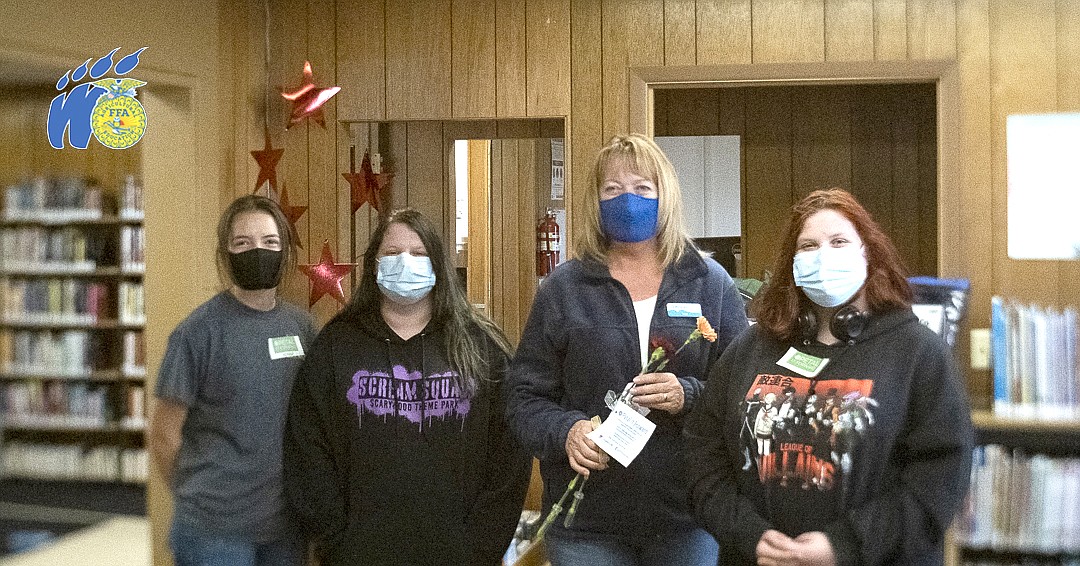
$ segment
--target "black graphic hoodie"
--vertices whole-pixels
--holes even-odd
[[[696,516],[721,544],[722,564],[753,564],[756,544],[767,529],[776,529],[792,537],[811,531],[826,533],[840,566],[858,564],[942,564],[943,535],[961,505],[969,482],[973,433],[963,380],[947,344],[906,309],[873,316],[867,327],[854,342],[826,346],[819,343],[780,342],[757,326],[740,336],[725,352],[709,377],[710,386],[688,417],[685,432],[690,484]],[[777,363],[790,348],[829,361],[815,378],[809,378]]]
[[[514,534],[529,477],[529,458],[513,441],[506,426],[502,382],[508,360],[485,335],[484,340],[492,370],[471,398],[457,388],[443,345],[442,328],[433,321],[422,333],[403,341],[378,316],[368,315],[355,319],[340,317],[331,321],[319,334],[298,373],[289,404],[284,442],[284,490],[289,509],[318,546],[323,565],[498,565]]]

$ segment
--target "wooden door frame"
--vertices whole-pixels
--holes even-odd
[[[629,121],[632,131],[654,136],[654,95],[656,89],[767,86],[791,86],[931,83],[936,85],[937,149],[937,179],[938,273],[942,276],[956,276],[962,268],[961,247],[951,244],[960,241],[961,196],[960,185],[960,89],[957,65],[953,60],[934,60],[930,61],[792,63],[700,66],[662,66],[634,67],[629,69]]]

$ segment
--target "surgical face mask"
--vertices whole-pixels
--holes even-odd
[[[614,241],[629,243],[641,242],[653,237],[656,233],[658,221],[658,198],[645,198],[633,193],[624,193],[614,198],[603,200],[599,204],[602,230],[607,237]]]
[[[271,289],[277,287],[281,276],[282,251],[256,247],[239,253],[229,253],[229,265],[231,278],[236,285],[245,290],[256,290]]]
[[[376,280],[379,287],[385,296],[396,303],[407,305],[416,303],[430,292],[436,281],[435,276],[430,258],[425,256],[413,256],[406,252],[398,254],[385,256],[378,259]]]
[[[798,253],[794,256],[793,269],[795,285],[801,288],[809,299],[820,306],[829,308],[838,306],[848,301],[862,288],[867,276],[867,264],[863,247],[851,245],[837,248],[827,247]]]

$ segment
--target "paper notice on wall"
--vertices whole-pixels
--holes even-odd
[[[560,200],[564,198],[564,141],[561,139],[551,139],[551,165],[552,169],[551,178],[551,200]]]
[[[555,215],[557,225],[559,226],[559,254],[557,264],[561,264],[567,260],[567,248],[566,209],[554,209],[553,211]]]

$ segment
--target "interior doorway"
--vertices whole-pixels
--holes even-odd
[[[781,233],[791,206],[813,190],[832,187],[848,189],[869,210],[897,246],[910,272],[921,275],[937,275],[937,112],[936,85],[932,82],[910,83],[797,85],[712,86],[657,89],[654,94],[653,129],[654,136],[729,136],[738,140],[740,148],[735,178],[740,179],[741,191],[735,198],[723,199],[739,209],[742,221],[741,256],[738,276],[764,280],[779,249]],[[717,192],[721,187],[705,188]]]

